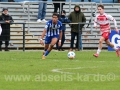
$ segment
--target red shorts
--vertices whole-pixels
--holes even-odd
[[[111,32],[104,32],[103,34],[102,32],[102,37],[106,38],[105,39],[105,41],[109,39],[110,33]]]

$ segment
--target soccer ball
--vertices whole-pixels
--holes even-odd
[[[70,51],[70,53],[69,51],[67,55],[69,59],[71,59],[75,58],[75,53],[72,51]]]

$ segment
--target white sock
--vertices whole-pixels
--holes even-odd
[[[97,52],[97,54],[100,54],[101,50],[102,49],[98,49]]]
[[[119,48],[115,47],[115,44],[113,48],[115,50],[117,50]]]

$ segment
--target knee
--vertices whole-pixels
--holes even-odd
[[[107,45],[110,46],[110,42],[106,42]]]
[[[52,44],[50,44],[50,46],[52,49],[54,45]]]
[[[100,40],[99,39],[99,43],[102,43],[104,41]]]

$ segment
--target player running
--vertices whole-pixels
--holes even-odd
[[[46,24],[43,32],[40,40],[40,44],[43,45],[44,45],[43,39],[46,33],[45,44],[44,50],[43,54],[42,59],[45,59],[48,54],[49,54],[53,47],[56,43],[59,38],[59,42],[58,45],[61,46],[62,32],[62,24],[58,19],[59,16],[57,16],[59,15],[54,13],[52,16],[52,20],[49,20]]]
[[[102,5],[98,5],[97,9],[98,9],[99,14],[97,15],[96,16],[94,22],[94,26],[97,30],[97,24],[101,25],[100,26],[100,30],[102,34],[101,39],[100,37],[98,49],[96,54],[95,54],[92,56],[98,57],[101,51],[102,47],[102,44],[104,40],[105,42],[105,43],[111,47],[115,50],[116,50],[116,55],[119,56],[120,56],[119,49],[120,48],[115,47],[115,45],[110,42],[109,39],[110,31],[111,33],[110,26],[110,21],[109,20],[113,21],[115,26],[116,32],[119,33],[119,30],[118,30],[116,21],[112,16],[105,13],[104,10],[104,6]]]

